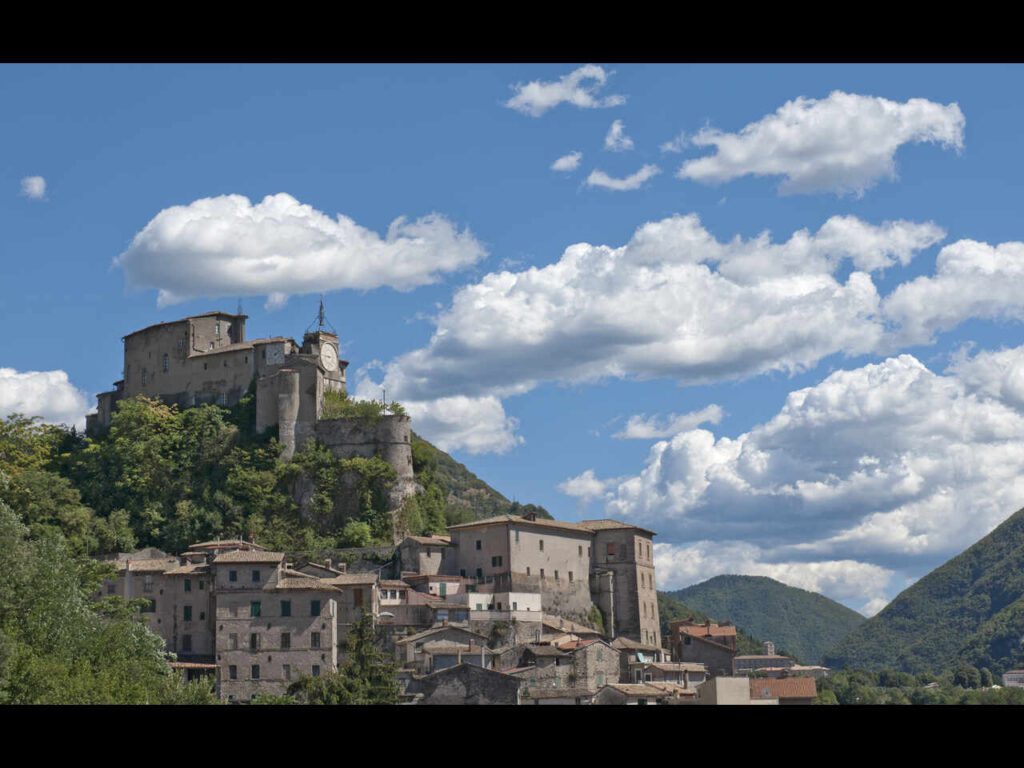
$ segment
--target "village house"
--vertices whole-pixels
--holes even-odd
[[[684,620],[669,622],[669,642],[673,659],[677,661],[699,663],[705,665],[710,675],[731,675],[733,671],[733,660],[737,653],[737,637],[735,625],[727,624],[718,624],[710,621],[698,622],[691,618]]]
[[[808,705],[813,704],[817,696],[816,681],[810,677],[788,677],[786,678],[750,678],[748,682],[749,686],[751,703],[767,700],[775,700],[781,705]]]

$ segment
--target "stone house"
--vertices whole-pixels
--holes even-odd
[[[677,661],[700,663],[705,665],[711,675],[730,676],[733,672],[733,660],[737,653],[737,637],[735,625],[715,624],[709,620],[701,623],[689,619],[669,622],[669,641],[673,659]]]
[[[395,648],[396,661],[400,666],[424,668],[425,663],[422,658],[423,647],[427,642],[440,641],[464,644],[468,646],[473,644],[482,645],[486,643],[487,637],[479,633],[471,631],[468,627],[448,624],[429,628],[395,640],[394,644]]]
[[[707,677],[707,671],[703,664],[683,662],[633,662],[630,666],[628,681],[636,683],[644,682],[649,683],[671,683],[679,685],[687,689],[692,689],[706,681]]]
[[[502,672],[464,663],[412,680],[407,689],[407,694],[421,694],[420,703],[428,705],[517,705],[521,702],[520,691],[523,685],[522,680]]]

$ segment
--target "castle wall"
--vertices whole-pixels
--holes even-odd
[[[636,641],[653,645],[661,645],[651,538],[638,534],[637,529],[624,528],[595,531],[593,561],[597,569],[611,571],[614,575],[614,637],[625,636]]]
[[[383,415],[376,419],[338,419],[319,421],[315,424],[315,437],[330,449],[335,456],[343,459],[357,457],[369,458],[378,455],[396,470],[399,480],[413,480],[410,417],[403,415]]]

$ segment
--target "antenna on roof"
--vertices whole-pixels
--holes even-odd
[[[239,316],[243,314],[243,310],[242,301],[240,297],[239,297],[237,302],[237,306],[236,315],[240,315]]]
[[[336,335],[338,335],[336,330],[326,318],[325,313],[324,299],[323,294],[320,294],[320,298],[318,312],[312,323],[307,327],[306,332],[308,333],[315,325],[317,331],[321,331],[327,328]]]

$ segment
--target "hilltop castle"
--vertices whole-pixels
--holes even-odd
[[[114,390],[97,394],[97,413],[87,416],[87,433],[95,435],[108,427],[117,401],[142,395],[185,408],[211,403],[230,408],[239,401],[256,381],[256,432],[277,426],[285,460],[316,438],[340,458],[379,456],[394,468],[398,476],[390,499],[394,509],[416,492],[412,462],[410,417],[392,413],[373,420],[323,418],[325,392],[347,393],[345,371],[349,363],[339,357],[338,335],[325,327],[322,302],[316,328],[305,332],[301,346],[288,336],[245,340],[246,315],[212,312],[152,325],[124,336],[124,378],[114,383]]]

